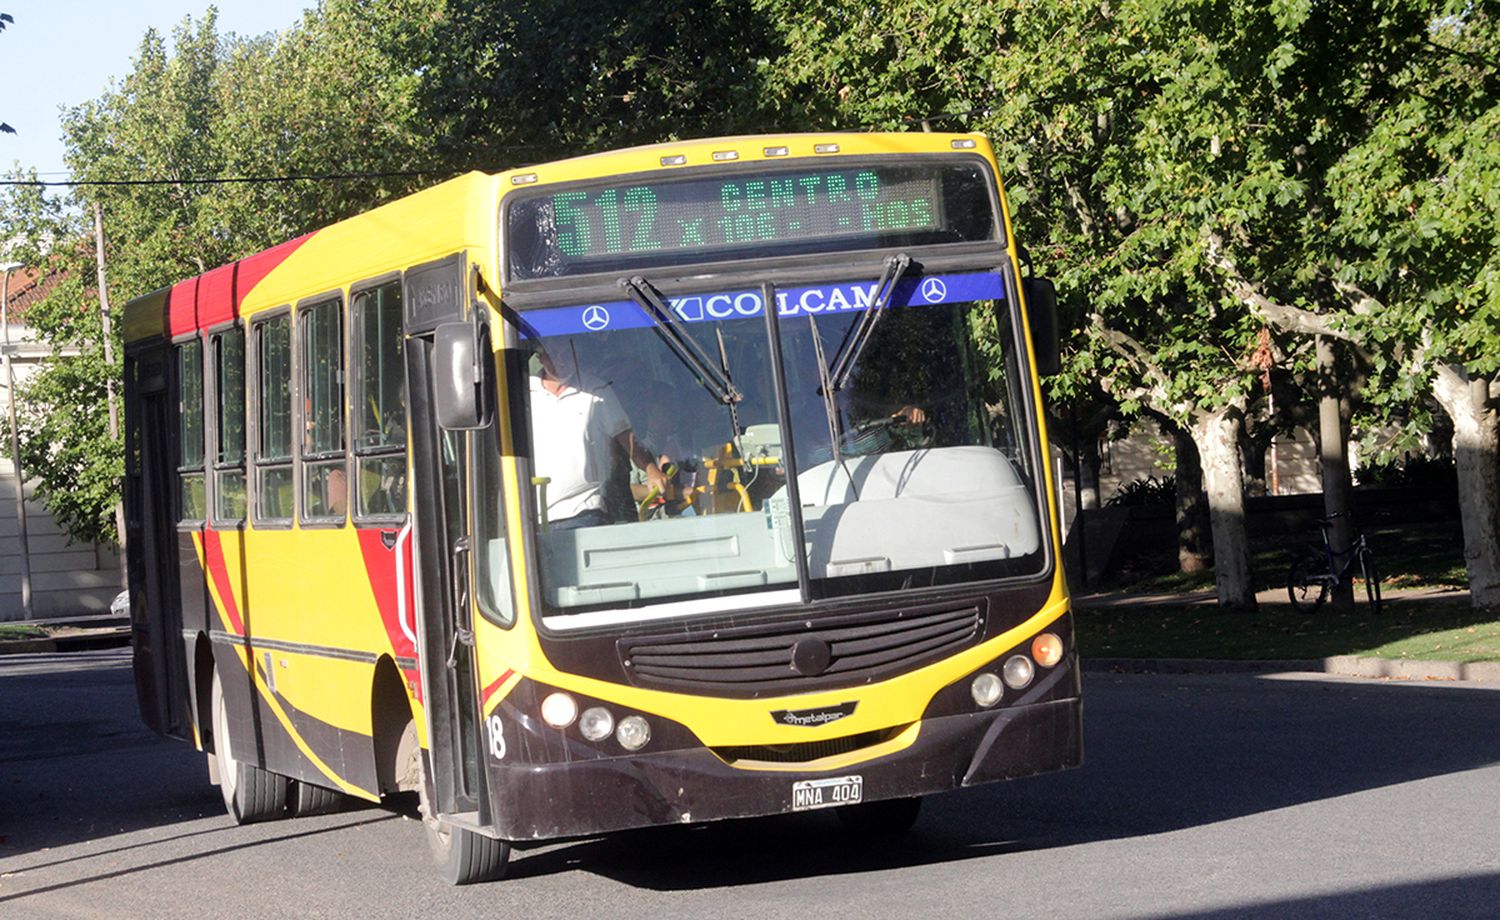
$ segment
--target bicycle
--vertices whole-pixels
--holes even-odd
[[[1381,610],[1381,595],[1379,577],[1374,565],[1373,553],[1361,531],[1350,546],[1343,550],[1334,550],[1329,537],[1329,528],[1342,511],[1318,520],[1322,534],[1323,545],[1321,554],[1310,548],[1294,560],[1288,574],[1287,590],[1292,605],[1299,613],[1308,614],[1316,612],[1334,589],[1341,585],[1357,562],[1365,587],[1368,602],[1376,614]]]

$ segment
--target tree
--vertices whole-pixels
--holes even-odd
[[[686,0],[630,5],[600,0],[477,0],[449,6],[434,35],[434,59],[424,72],[421,98],[448,158],[471,168],[491,169],[670,139],[764,130],[776,122],[760,86],[778,51],[778,29],[748,0]]]
[[[423,177],[397,174],[428,158],[430,135],[414,120],[416,75],[440,0],[329,0],[295,26],[274,37],[245,40],[219,36],[213,10],[199,21],[185,20],[167,41],[153,30],[145,34],[129,74],[108,92],[64,114],[67,161],[77,179],[88,181],[167,179],[163,183],[124,187],[83,186],[71,202],[84,213],[101,203],[108,226],[108,273],[117,331],[121,305],[131,299],[373,206],[416,185]],[[57,255],[45,268],[64,277],[52,294],[31,309],[30,322],[58,353],[32,380],[23,394],[28,410],[22,421],[23,455],[42,480],[40,494],[73,538],[112,540],[122,461],[121,444],[109,438],[105,380],[120,376],[120,366],[106,366],[96,291],[92,235],[68,225],[59,229]],[[197,180],[239,176],[320,175],[378,174],[370,178],[282,183],[205,183]]]

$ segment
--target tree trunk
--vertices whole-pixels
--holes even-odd
[[[1201,456],[1204,481],[1208,496],[1210,524],[1213,538],[1218,602],[1222,609],[1252,611],[1257,607],[1251,579],[1249,550],[1244,507],[1243,480],[1238,440],[1241,417],[1238,407],[1229,407],[1215,411],[1196,413],[1191,424],[1191,434]]]
[[[1473,606],[1482,609],[1500,609],[1500,414],[1490,393],[1490,381],[1481,377],[1471,378],[1461,366],[1438,365],[1432,392],[1454,425],[1453,446],[1456,463],[1465,557]]]
[[[1175,513],[1178,547],[1179,571],[1186,572],[1204,571],[1213,565],[1213,549],[1207,500],[1204,494],[1202,465],[1199,453],[1190,433],[1180,426],[1170,425],[1169,429],[1174,439],[1176,503]]]
[[[1353,544],[1355,530],[1352,518],[1351,493],[1352,486],[1348,460],[1348,439],[1341,406],[1341,379],[1337,369],[1333,341],[1321,335],[1316,340],[1316,352],[1318,367],[1320,466],[1324,503],[1324,516],[1332,519],[1330,539],[1334,549],[1341,552]],[[1353,613],[1353,580],[1343,580],[1333,591],[1331,597],[1332,610],[1337,613]]]

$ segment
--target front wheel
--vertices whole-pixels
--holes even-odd
[[[1379,576],[1373,561],[1373,553],[1368,549],[1364,549],[1360,555],[1361,571],[1365,586],[1368,602],[1373,612],[1377,614],[1381,612],[1382,599]]]
[[[290,781],[287,802],[288,813],[293,817],[308,817],[335,813],[343,806],[345,797],[340,792],[310,783],[299,781]]]
[[[1314,614],[1325,601],[1328,591],[1328,585],[1325,579],[1326,570],[1322,560],[1307,554],[1295,559],[1289,571],[1287,583],[1288,595],[1293,608],[1298,612],[1304,614]]]
[[[274,819],[285,815],[288,792],[287,778],[236,759],[232,749],[226,709],[220,677],[216,669],[212,682],[211,697],[213,746],[222,797],[227,811],[237,824]]]
[[[437,814],[433,801],[426,755],[416,744],[414,727],[409,723],[400,749],[413,751],[419,773],[419,807],[432,858],[443,878],[451,885],[464,885],[499,880],[505,876],[511,851],[510,844],[443,821]]]

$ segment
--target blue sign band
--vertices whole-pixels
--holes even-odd
[[[593,333],[651,327],[654,322],[635,301],[623,300],[526,311],[523,318],[543,337]],[[916,307],[1005,298],[1002,277],[993,273],[970,273],[966,274],[919,276],[905,279],[894,288],[889,307]],[[780,318],[827,315],[867,309],[875,296],[877,281],[782,288],[774,291]],[[761,318],[765,315],[764,295],[759,289],[684,295],[666,299],[676,322],[692,323]]]

